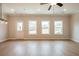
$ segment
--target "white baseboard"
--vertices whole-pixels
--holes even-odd
[[[10,40],[15,39],[17,38],[15,38],[8,38],[8,40],[12,39]]]
[[[0,40],[0,43],[8,40],[9,39],[3,39],[5,40]]]
[[[72,39],[70,38],[22,38],[27,40],[28,39]],[[10,40],[16,40],[18,38],[7,38]]]
[[[79,41],[78,40],[70,39],[73,41],[79,43]]]
[[[68,38],[23,38],[26,39],[70,39]]]

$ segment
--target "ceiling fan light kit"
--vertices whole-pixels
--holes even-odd
[[[50,5],[55,6],[57,4],[55,3],[50,3]]]
[[[57,6],[62,7],[64,5],[61,3],[50,3],[50,6],[49,5],[48,10],[49,12],[51,8],[57,5]],[[40,5],[49,4],[49,3],[40,3]]]
[[[0,23],[3,24],[3,23],[7,24],[8,23],[7,20],[5,20],[0,18]]]

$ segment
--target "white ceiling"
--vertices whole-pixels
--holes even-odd
[[[48,10],[49,4],[44,5],[40,5],[40,3],[5,3],[1,4],[3,5],[3,12],[6,14],[52,14],[56,13],[57,14],[70,14],[79,13],[79,3],[63,3],[63,7],[61,8],[57,6],[55,6],[54,11],[54,13],[53,12],[53,6],[52,8],[49,12]]]

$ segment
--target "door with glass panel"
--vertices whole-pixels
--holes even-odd
[[[24,39],[24,35],[23,26],[23,21],[17,21],[16,24],[16,39]]]

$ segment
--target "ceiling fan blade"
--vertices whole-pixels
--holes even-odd
[[[59,3],[55,4],[61,7],[64,5],[61,3]]]
[[[40,3],[40,5],[49,4],[47,3]]]
[[[51,9],[52,5],[50,5],[48,9],[49,11]]]

